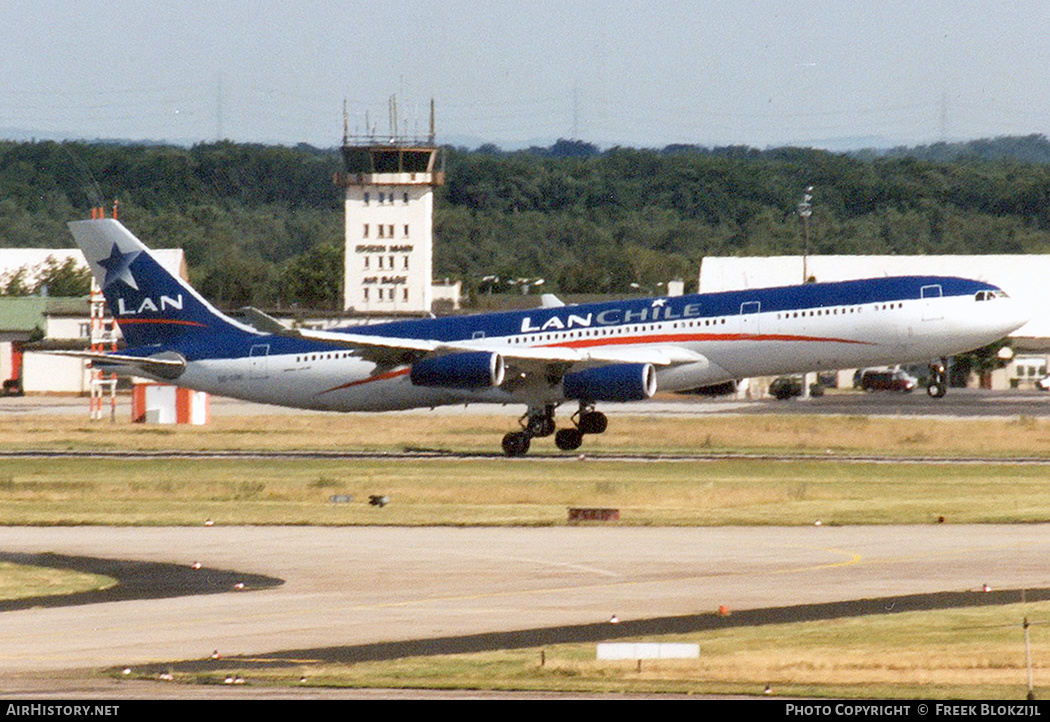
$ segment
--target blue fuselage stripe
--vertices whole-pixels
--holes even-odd
[[[540,336],[567,330],[594,329],[611,329],[622,326],[689,320],[734,317],[753,310],[765,314],[889,303],[923,298],[923,287],[940,286],[940,297],[971,296],[982,290],[998,290],[993,284],[954,277],[911,276],[679,296],[657,299],[651,298],[429,319],[418,319],[340,328],[333,331],[380,337],[459,342],[482,338],[497,339],[523,335],[525,345],[533,345],[528,337],[535,333],[537,345],[543,341]],[[269,345],[268,355],[316,353],[347,349],[338,345],[292,337],[243,333],[230,334],[225,327],[222,333],[199,333],[180,336],[168,348],[181,352],[189,360],[238,358],[248,355],[252,345]],[[134,349],[144,355],[155,353],[157,348]]]

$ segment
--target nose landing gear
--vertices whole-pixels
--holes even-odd
[[[947,371],[947,359],[941,359],[940,361],[929,365],[930,373],[930,380],[927,386],[927,392],[930,397],[937,398],[941,398],[946,395],[948,386]]]

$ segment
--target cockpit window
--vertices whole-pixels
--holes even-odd
[[[1008,294],[1001,290],[985,290],[979,291],[975,294],[975,301],[986,301],[1001,298],[1008,298]]]

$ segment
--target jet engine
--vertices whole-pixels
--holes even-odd
[[[565,375],[562,384],[564,396],[568,399],[592,402],[599,401],[620,402],[642,400],[652,397],[657,389],[656,372],[652,365],[647,363],[620,364],[598,367]]]
[[[478,389],[499,386],[504,381],[505,367],[502,357],[498,353],[484,352],[469,352],[452,354],[425,359],[412,364],[410,375],[411,382],[416,386],[437,387],[459,389]]]

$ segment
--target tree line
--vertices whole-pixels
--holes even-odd
[[[1025,136],[845,155],[810,149],[672,146],[661,149],[614,148],[603,150],[583,141],[559,141],[551,146],[510,152],[490,145],[476,149],[446,148],[441,151],[446,183],[435,190],[435,276],[462,280],[469,293],[501,290],[495,279],[544,278],[544,289],[564,293],[628,293],[679,278],[693,289],[702,256],[798,254],[806,247],[796,209],[805,188],[813,186],[808,253],[879,254],[1038,253],[1050,251],[1050,144],[1044,136]],[[331,181],[343,165],[337,149],[267,146],[221,142],[185,147],[94,143],[0,143],[0,247],[70,247],[66,221],[87,217],[89,208],[119,202],[120,218],[151,246],[184,248],[193,284],[223,307],[337,309],[340,303],[344,223],[341,192]]]

